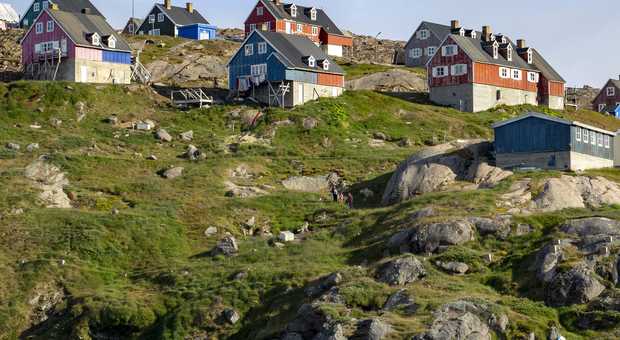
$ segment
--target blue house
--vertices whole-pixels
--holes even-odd
[[[578,171],[597,168],[614,167],[615,133],[578,122],[570,121],[534,112],[515,118],[498,123],[493,126],[495,134],[495,149],[497,166],[503,168],[520,168],[531,167],[535,168]]]
[[[202,24],[198,23],[190,25],[183,26],[178,29],[178,36],[188,39],[199,40],[212,40],[216,38],[217,34],[217,29],[215,26],[208,24]]]
[[[303,104],[309,101],[324,97],[335,97],[341,95],[344,91],[344,71],[326,55],[324,51],[309,39],[303,36],[254,30],[246,39],[228,63],[229,81],[229,89],[238,96],[250,96],[263,103],[276,106],[289,107]]]

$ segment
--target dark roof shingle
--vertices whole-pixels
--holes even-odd
[[[306,7],[295,4],[297,8],[297,17],[292,17],[289,13],[289,9],[293,4],[281,4],[277,5],[270,0],[263,0],[263,2],[274,15],[279,19],[285,19],[302,22],[308,24],[320,26],[329,34],[339,35],[343,36],[344,34],[322,9],[316,8],[317,12],[316,20],[311,20],[310,11],[313,7]]]
[[[88,0],[51,0],[51,2],[58,5],[58,9],[62,11],[73,12],[82,12],[82,10],[86,8],[90,8],[90,14],[102,16],[102,13]]]
[[[186,8],[182,7],[172,6],[169,10],[164,6],[160,4],[157,4],[158,8],[168,16],[176,25],[183,26],[197,24],[210,24],[195,8],[191,14]]]

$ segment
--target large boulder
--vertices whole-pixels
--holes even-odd
[[[536,258],[533,265],[533,269],[536,275],[537,279],[541,281],[546,283],[551,281],[555,277],[557,268],[564,256],[564,252],[562,250],[562,241],[560,241],[560,244],[549,244],[545,246],[536,254]]]
[[[41,190],[39,197],[40,201],[48,208],[72,208],[71,201],[68,196],[64,191],[64,187],[70,184],[64,173],[57,167],[51,164],[43,157],[26,166],[24,176],[31,180],[37,188]]]
[[[505,179],[513,175],[511,171],[504,170],[500,168],[493,166],[489,165],[487,161],[478,161],[469,167],[468,172],[467,179],[472,182],[482,187],[493,187]]]
[[[358,323],[357,329],[351,340],[380,340],[385,338],[391,331],[390,325],[379,319],[373,318],[374,319],[363,320]]]
[[[563,273],[558,273],[546,287],[546,303],[551,306],[563,306],[588,303],[599,296],[606,288],[598,280],[592,270],[587,267],[587,265],[582,263]]]
[[[506,239],[510,235],[511,229],[511,221],[510,217],[499,216],[493,219],[486,218],[474,217],[469,218],[469,221],[474,224],[481,236],[485,236],[492,235],[500,239]]]
[[[239,250],[236,239],[232,236],[227,236],[220,240],[212,251],[212,255],[220,255],[231,256],[237,254]]]
[[[287,179],[282,182],[282,185],[288,190],[301,192],[314,193],[319,193],[328,191],[330,188],[329,175],[327,176],[315,176],[311,177],[307,176],[293,177]]]
[[[405,311],[406,314],[413,314],[417,311],[417,306],[412,298],[405,289],[401,289],[388,297],[383,307],[383,311],[393,311],[397,309],[401,309]]]
[[[609,236],[616,236],[620,235],[620,222],[612,219],[597,217],[593,217],[591,218],[587,218],[571,220],[563,224],[560,228],[561,231],[567,234],[575,235],[584,238],[590,236],[600,235]]]
[[[337,272],[328,275],[320,278],[312,282],[307,286],[305,290],[305,294],[309,297],[315,297],[327,291],[333,287],[336,286],[342,282],[343,278],[341,274]]]
[[[462,244],[474,240],[475,236],[474,226],[471,222],[464,220],[456,220],[444,222],[420,225],[413,232],[410,240],[410,244],[413,252],[418,253],[431,253],[437,251],[442,247]]]
[[[418,259],[410,255],[390,261],[382,265],[378,270],[376,276],[379,281],[392,285],[405,285],[419,280],[423,278],[427,275],[426,271],[422,263]]]
[[[281,338],[289,340],[295,339],[308,340],[346,340],[342,325],[336,322],[322,310],[320,304],[304,304],[298,309],[295,319],[288,324],[284,333]]]
[[[559,178],[553,178],[549,179],[544,183],[542,192],[534,200],[532,204],[532,208],[546,212],[556,211],[571,208],[596,208],[605,205],[617,204],[620,203],[620,187],[616,184],[602,177],[598,177],[592,178],[583,176],[575,177],[564,175]]]

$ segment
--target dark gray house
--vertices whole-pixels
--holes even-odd
[[[578,122],[566,120],[538,113],[531,113],[498,123],[493,126],[495,133],[495,149],[497,166],[504,168],[532,167],[536,168],[577,171],[599,168],[610,168],[614,166],[615,133]]]
[[[453,20],[450,26],[424,21],[418,27],[405,46],[405,65],[411,67],[424,67],[437,50],[437,49],[443,41],[452,31],[453,27],[460,28],[460,24],[457,20]]]
[[[138,35],[163,35],[175,37],[183,35],[179,32],[181,28],[196,25],[209,25],[209,22],[194,8],[192,3],[187,3],[185,7],[172,6],[171,0],[164,0],[164,4],[155,4],[154,6],[144,19],[141,25],[137,31]]]

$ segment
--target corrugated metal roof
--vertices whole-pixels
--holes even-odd
[[[535,118],[547,120],[556,122],[562,124],[566,125],[577,126],[589,129],[595,131],[610,135],[615,136],[615,133],[613,132],[596,127],[576,121],[572,121],[546,115],[541,113],[535,112],[530,112],[520,116],[500,122],[493,124],[491,127],[495,129],[503,126],[508,125],[521,120],[529,118]]]
[[[0,20],[2,20],[11,23],[15,23],[19,22],[19,15],[11,5],[7,3],[0,3]]]

